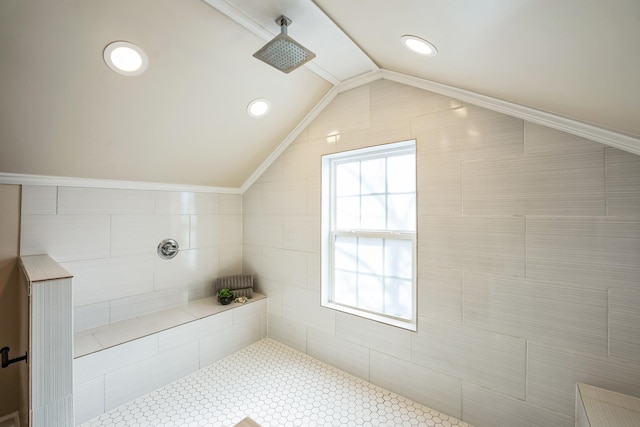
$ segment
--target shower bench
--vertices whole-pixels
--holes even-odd
[[[267,333],[267,297],[255,292],[253,298],[242,304],[219,305],[214,298],[206,298],[167,310],[74,333],[73,390],[76,425],[88,420],[198,370],[265,337]]]

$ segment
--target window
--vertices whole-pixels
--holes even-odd
[[[415,140],[322,156],[322,305],[327,307],[416,331],[416,175]]]

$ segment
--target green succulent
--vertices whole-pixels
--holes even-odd
[[[225,298],[232,297],[233,295],[233,294],[229,289],[225,288],[218,290],[217,295],[218,297]]]

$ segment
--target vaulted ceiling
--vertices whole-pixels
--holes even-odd
[[[3,0],[0,4],[0,173],[63,176],[241,188],[263,163],[341,88],[346,88],[365,77],[375,78],[386,72],[441,84],[599,127],[620,136],[640,151],[640,3],[636,0],[601,1],[589,0],[486,0],[481,2],[422,0],[272,0],[114,0],[106,2],[69,0]],[[318,55],[312,62],[286,75],[251,56],[280,31],[274,20],[283,13],[293,20],[288,34]],[[105,46],[115,40],[131,41],[146,51],[150,67],[141,76],[121,76],[106,67],[102,56]],[[401,45],[400,37],[406,33],[425,38],[439,48],[437,57],[416,56]],[[247,116],[246,105],[257,97],[271,100],[270,114],[258,119]]]

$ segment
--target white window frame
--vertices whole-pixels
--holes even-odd
[[[393,154],[410,153],[416,154],[416,147],[415,140],[405,141],[326,155],[322,156],[321,260],[321,306],[413,331],[417,330],[417,223],[412,230],[393,231],[385,230],[341,230],[336,228],[336,187],[336,180],[335,173],[336,165],[342,162],[355,159],[362,160],[369,158],[383,158]],[[335,254],[334,244],[336,236],[387,238],[397,240],[410,240],[412,244],[412,268],[411,317],[407,319],[368,310],[339,303],[333,301],[333,292],[335,280],[334,258]]]

